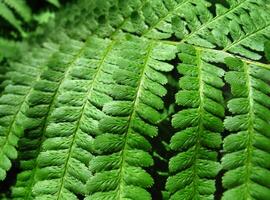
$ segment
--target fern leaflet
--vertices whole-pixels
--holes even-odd
[[[36,174],[37,180],[33,188],[33,194],[37,200],[45,198],[54,199],[78,199],[77,194],[86,194],[85,183],[87,179],[91,177],[91,173],[88,167],[91,157],[91,146],[89,146],[93,136],[99,133],[97,127],[97,121],[105,115],[99,109],[105,103],[112,99],[106,94],[106,90],[110,90],[110,70],[117,66],[110,63],[113,59],[111,55],[115,45],[117,46],[114,41],[104,40],[90,37],[86,42],[78,57],[73,61],[72,65],[63,65],[63,67],[69,67],[59,91],[60,95],[57,98],[56,106],[51,113],[50,119],[44,133],[44,140],[37,161],[37,170]]]
[[[25,113],[28,108],[27,100],[31,93],[33,89],[33,85],[40,77],[41,70],[44,64],[44,60],[54,51],[54,46],[48,46],[48,48],[36,48],[37,52],[26,56],[25,61],[20,63],[16,62],[12,63],[10,70],[7,74],[7,79],[13,83],[6,86],[2,96],[0,98],[1,113],[0,122],[0,161],[0,180],[4,179],[6,175],[6,171],[10,169],[11,165],[11,159],[15,159],[17,156],[17,152],[16,148],[19,138],[23,133],[24,124],[26,119]]]
[[[233,97],[228,103],[228,108],[233,115],[225,119],[225,128],[233,133],[224,139],[224,150],[226,154],[222,159],[223,169],[228,170],[223,177],[223,186],[228,189],[224,194],[223,198],[224,200],[235,199],[256,199],[265,200],[269,198],[270,194],[269,179],[270,175],[269,166],[270,156],[269,152],[270,132],[270,127],[269,123],[270,115],[270,100],[269,96],[270,91],[270,87],[267,83],[270,79],[270,71],[266,69],[257,67],[256,65],[247,64],[236,58],[227,58],[226,62],[230,70],[225,76],[226,80],[231,86]]]
[[[90,163],[90,167],[95,174],[88,180],[88,188],[90,192],[90,196],[86,198],[90,200],[99,199],[121,199],[126,198],[135,200],[142,199],[142,200],[151,199],[150,194],[144,189],[150,187],[153,183],[153,179],[143,168],[149,167],[154,163],[148,151],[152,148],[146,138],[150,138],[157,135],[157,127],[154,125],[159,122],[161,115],[158,111],[163,108],[163,102],[160,98],[165,95],[166,90],[163,86],[167,81],[166,77],[160,72],[165,71],[170,71],[172,66],[161,61],[173,58],[174,56],[175,47],[170,45],[164,45],[146,40],[132,39],[127,42],[123,43],[118,55],[119,69],[115,71],[114,77],[117,84],[112,91],[115,101],[104,105],[103,110],[108,116],[100,121],[100,128],[104,133],[96,138],[93,145],[95,150],[99,155],[93,158]]]
[[[219,148],[221,143],[221,138],[220,134],[223,130],[223,126],[221,118],[224,116],[224,110],[222,93],[220,89],[223,85],[221,78],[224,74],[223,70],[213,65],[206,62],[202,59],[200,50],[196,50],[193,46],[180,45],[181,53],[178,55],[182,62],[178,67],[179,72],[184,75],[179,82],[181,90],[176,95],[176,103],[184,108],[174,115],[172,121],[172,125],[180,131],[172,137],[170,147],[179,153],[170,159],[169,166],[169,170],[171,174],[167,181],[166,187],[171,194],[170,200],[183,199],[213,199],[213,194],[215,191],[214,179],[221,167],[217,160],[217,153],[213,150]]]

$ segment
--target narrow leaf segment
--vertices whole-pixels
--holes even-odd
[[[172,70],[173,66],[162,61],[173,58],[176,50],[174,46],[168,45],[164,45],[144,39],[130,38],[128,41],[123,43],[120,51],[116,55],[120,57],[116,57],[119,67],[114,74],[115,85],[111,95],[116,99],[112,102],[105,104],[103,110],[108,116],[101,120],[99,126],[103,133],[94,140],[94,149],[98,155],[90,163],[90,168],[94,172],[94,176],[88,181],[88,187],[90,194],[86,199],[89,200],[100,200],[111,199],[118,200],[122,199],[143,200],[151,200],[151,195],[145,190],[153,185],[153,179],[145,169],[146,168],[153,165],[153,160],[149,152],[151,149],[151,144],[147,139],[157,136],[158,131],[156,125],[162,117],[159,111],[163,109],[163,104],[162,97],[166,94],[166,90],[163,85],[167,83],[167,77],[161,72],[167,72]]]
[[[225,155],[222,159],[222,166],[227,171],[223,178],[223,185],[227,190],[223,196],[222,200],[244,200],[248,199],[257,200],[268,200],[270,196],[270,124],[270,88],[269,84],[270,78],[270,71],[255,65],[245,63],[238,59],[234,58],[227,58],[226,61],[230,71],[226,73],[225,79],[230,84],[233,97],[228,103],[228,109],[233,114],[225,119],[225,128],[232,133],[224,139],[224,149]]]
[[[167,181],[166,188],[170,193],[170,200],[178,200],[203,199],[207,200],[214,199],[215,185],[215,178],[221,168],[217,160],[217,154],[216,150],[220,148],[221,142],[221,138],[220,134],[223,130],[222,118],[224,117],[224,103],[221,88],[224,84],[221,78],[225,72],[218,67],[204,61],[201,56],[201,52],[193,47],[188,45],[180,45],[179,59],[183,62],[178,65],[178,71],[182,76],[179,81],[180,90],[176,95],[176,102],[180,107],[180,111],[173,116],[172,123],[173,127],[178,130],[171,139],[170,147],[177,153],[169,160],[169,168],[170,176]]]
[[[45,48],[36,47],[33,52],[25,53],[25,59],[20,62],[12,62],[10,67],[10,71],[6,74],[5,78],[9,85],[5,89],[0,99],[0,180],[4,179],[6,175],[6,171],[11,168],[11,160],[17,158],[17,147],[19,138],[23,135],[23,125],[26,119],[25,113],[28,108],[28,104],[27,100],[33,90],[34,83],[40,79],[40,75],[42,71],[45,64],[46,59],[52,55],[58,48],[54,45],[49,45]]]
[[[98,134],[98,121],[105,116],[101,110],[104,103],[112,100],[108,95],[113,80],[111,73],[118,66],[114,64],[114,54],[118,48],[115,41],[101,39],[94,37],[90,37],[79,51],[76,57],[71,63],[63,63],[62,68],[58,64],[58,62],[50,66],[54,69],[58,69],[60,74],[66,71],[65,76],[61,85],[54,109],[49,117],[49,121],[44,134],[45,139],[42,144],[41,150],[37,159],[37,169],[36,176],[37,180],[33,188],[33,194],[36,199],[44,199],[59,200],[64,199],[75,200],[79,199],[79,195],[86,195],[86,190],[85,183],[91,176],[91,172],[89,168],[89,162],[92,157],[92,137]],[[65,52],[66,56],[72,56],[68,54],[77,51]],[[64,60],[60,59],[61,63]],[[63,70],[68,67],[68,70]]]

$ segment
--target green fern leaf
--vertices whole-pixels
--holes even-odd
[[[114,32],[121,31],[135,32],[143,36],[156,39],[165,39],[171,37],[173,33],[181,40],[180,43],[184,42],[210,48],[219,47],[226,51],[253,59],[259,59],[262,57],[255,51],[263,51],[264,42],[267,41],[267,34],[270,28],[269,19],[270,17],[267,6],[270,2],[263,0],[256,1],[250,0],[228,1],[229,9],[220,4],[216,4],[216,11],[217,15],[214,17],[209,8],[212,5],[206,1],[197,0],[165,1],[156,0],[154,1],[143,1],[133,9],[134,13],[129,18],[125,18],[119,26]],[[229,25],[224,27],[224,23]],[[140,21],[139,25],[136,20]]]
[[[0,180],[4,179],[11,166],[11,161],[18,157],[19,169],[12,191],[11,198],[15,200],[26,199],[47,199],[54,200],[69,199],[104,200],[127,199],[133,200],[168,199],[173,200],[184,199],[215,199],[220,193],[219,183],[222,175],[224,188],[223,199],[258,200],[269,200],[269,132],[270,106],[269,65],[264,63],[269,56],[269,0],[231,0],[223,1],[191,0],[82,0],[75,3],[70,3],[50,20],[45,15],[47,26],[39,29],[45,31],[44,36],[41,40],[46,42],[43,47],[36,46],[31,50],[23,49],[23,59],[17,62],[8,62],[8,72],[3,76],[5,89],[0,98]],[[21,28],[21,22],[15,16],[27,18],[21,14],[26,7],[14,0],[0,0],[0,16],[12,25],[17,24]],[[0,48],[11,48],[18,45],[0,41]],[[8,50],[3,56],[11,56],[18,52]],[[223,150],[220,149],[222,132],[225,137]],[[223,82],[224,70],[227,70],[225,78],[231,90]],[[163,156],[159,147],[157,141],[162,144],[161,148],[167,151]],[[178,64],[178,73],[172,69]],[[218,154],[223,156],[221,166]],[[225,101],[229,107],[225,113]],[[226,172],[218,174],[222,168]],[[224,67],[225,61],[230,69]],[[170,132],[175,133],[171,138]],[[178,58],[174,57],[178,51]],[[172,126],[168,125],[171,120]]]
[[[261,67],[243,62],[235,58],[227,58],[226,62],[230,70],[225,76],[226,80],[231,86],[233,97],[228,103],[229,110],[232,114],[232,116],[227,117],[224,123],[227,130],[233,133],[224,139],[224,150],[226,154],[222,159],[223,168],[227,171],[223,178],[223,185],[227,190],[224,194],[222,199],[226,200],[237,199],[254,199],[267,200],[270,195],[270,175],[269,166],[270,160],[269,145],[270,127],[269,123],[270,117],[270,100],[269,96],[270,91],[270,87],[267,83],[270,79],[270,71]]]
[[[153,0],[151,1],[141,0],[135,1],[127,1],[123,3],[116,4],[116,1],[109,1],[105,3],[100,3],[105,9],[101,10],[97,2],[93,1],[94,13],[100,17],[94,18],[86,14],[81,14],[91,21],[84,20],[80,25],[81,29],[88,30],[94,30],[99,35],[103,37],[111,37],[123,32],[135,33],[142,36],[154,39],[165,39],[169,38],[174,34],[181,40],[177,43],[188,43],[208,48],[220,48],[224,51],[243,56],[255,60],[259,60],[262,56],[257,52],[264,51],[264,44],[268,39],[267,35],[269,31],[270,27],[269,21],[270,17],[268,10],[270,5],[268,0],[235,0],[227,2],[229,6],[227,7],[217,3],[212,6],[216,6],[216,17],[211,13],[210,8],[212,4],[204,0],[175,0],[169,1]],[[224,23],[229,25],[224,27]]]
[[[178,17],[174,19],[176,34],[181,40],[181,43],[185,41],[192,44],[212,48],[216,46],[223,48],[223,51],[227,51],[236,54],[256,60],[262,57],[255,51],[263,51],[264,42],[268,40],[267,35],[270,29],[269,19],[270,17],[268,9],[265,5],[269,4],[269,1],[261,0],[257,1],[249,0],[235,0],[231,1],[228,1],[230,7],[227,8],[220,4],[216,4],[216,14],[215,18],[202,2],[198,7],[194,7],[190,9],[186,9],[184,12],[184,21]],[[194,15],[200,16],[194,18]]]
[[[17,199],[21,198],[26,199],[32,199],[32,192],[31,188],[37,180],[37,157],[41,150],[41,145],[45,138],[44,134],[50,118],[52,110],[55,108],[56,100],[59,95],[60,89],[68,73],[69,69],[79,57],[81,50],[81,43],[73,40],[63,35],[61,37],[65,37],[64,41],[69,40],[69,44],[65,44],[60,45],[60,51],[55,53],[47,61],[47,67],[49,68],[41,72],[40,79],[33,85],[33,90],[29,96],[28,101],[29,107],[25,113],[28,118],[24,125],[25,131],[24,137],[20,140],[19,147],[20,152],[19,157],[21,161],[20,167],[22,172],[18,176],[16,184],[13,190],[13,199]],[[56,69],[56,65],[62,68],[60,69]],[[69,53],[73,50],[72,54]]]
[[[39,78],[44,62],[49,55],[53,52],[53,49],[41,48],[40,47],[32,50],[37,51],[32,54],[32,52],[25,56],[25,60],[20,63],[16,62],[12,63],[10,67],[10,71],[7,73],[6,78],[11,81],[12,84],[8,84],[5,88],[4,92],[0,98],[1,114],[0,121],[0,127],[1,131],[0,136],[0,180],[4,179],[6,175],[6,171],[10,169],[11,165],[11,161],[17,157],[17,152],[16,148],[19,138],[23,133],[24,124],[26,119],[25,113],[28,108],[27,100],[33,89],[33,85]]]
[[[164,85],[167,81],[165,76],[160,72],[167,72],[172,70],[172,66],[162,61],[174,58],[175,47],[170,45],[164,45],[146,40],[132,39],[124,43],[118,54],[119,58],[119,69],[115,71],[113,76],[117,84],[111,92],[115,99],[114,101],[104,105],[103,110],[108,116],[100,121],[100,128],[104,134],[98,136],[94,141],[93,146],[98,155],[91,160],[90,167],[95,175],[88,180],[88,188],[90,192],[90,196],[86,198],[90,200],[99,199],[137,199],[146,200],[152,199],[150,195],[145,189],[153,185],[153,178],[143,169],[153,165],[153,160],[148,152],[151,147],[146,138],[151,138],[157,136],[157,127],[155,126],[159,121],[162,115],[158,112],[163,108],[163,102],[160,98],[165,94],[158,92],[165,90]]]
[[[224,115],[224,110],[222,93],[220,89],[224,84],[220,77],[224,74],[223,70],[213,65],[206,62],[202,59],[200,50],[196,50],[193,46],[180,45],[181,53],[178,55],[182,62],[178,67],[178,71],[183,75],[179,82],[180,90],[176,95],[176,103],[184,108],[174,115],[172,121],[172,125],[179,130],[171,139],[170,148],[178,153],[170,159],[169,166],[169,170],[171,174],[167,181],[166,188],[171,194],[170,200],[183,199],[214,199],[213,194],[215,191],[215,184],[214,179],[221,167],[217,160],[217,153],[211,149],[219,149],[221,142],[221,138],[220,134],[223,130],[222,120],[221,119]]]
[[[35,106],[32,111],[32,118],[38,117],[36,112],[38,106],[43,106],[45,102],[51,107],[49,113],[44,112],[45,119],[40,120],[44,125],[40,126],[38,122],[33,132],[39,132],[42,140],[37,142],[38,146],[37,151],[25,164],[24,168],[28,176],[29,182],[25,182],[25,173],[22,173],[18,182],[18,187],[14,189],[14,196],[20,197],[24,196],[26,191],[31,195],[27,198],[40,199],[46,198],[53,199],[78,199],[77,195],[86,195],[85,183],[91,176],[91,172],[89,169],[89,161],[92,157],[91,152],[92,147],[90,146],[93,136],[99,134],[98,125],[97,121],[105,116],[100,109],[104,103],[111,101],[111,98],[105,93],[111,89],[112,78],[110,73],[113,68],[117,68],[117,65],[113,64],[114,58],[111,54],[119,49],[118,43],[114,41],[98,39],[99,38],[91,37],[84,43],[75,40],[72,46],[67,45],[62,49],[61,56],[56,60],[53,59],[49,67],[50,73],[44,72],[48,76],[43,76],[47,82],[51,82],[52,86],[59,83],[58,79],[52,81],[49,75],[57,74],[62,77],[56,93],[54,95],[48,94],[46,85],[40,85],[38,93],[32,99]],[[39,136],[30,133],[24,145],[29,144],[29,140]],[[32,150],[30,145],[24,155],[26,158]],[[58,66],[62,66],[60,70]],[[31,190],[33,185],[33,192]]]

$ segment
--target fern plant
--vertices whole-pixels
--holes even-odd
[[[3,84],[4,89],[0,97],[0,170],[1,188],[12,179],[12,183],[2,191],[2,199],[73,200],[81,199],[92,200],[148,200],[152,199],[189,200],[208,200],[212,199],[235,200],[268,200],[270,196],[270,67],[269,62],[270,0],[229,0],[225,2],[201,0],[83,0],[68,4],[48,23],[43,38],[23,54],[22,60],[9,62],[7,66]]]

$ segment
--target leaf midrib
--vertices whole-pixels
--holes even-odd
[[[198,186],[196,180],[200,179],[199,175],[198,174],[197,164],[198,156],[198,152],[201,146],[201,135],[204,129],[203,122],[202,124],[203,113],[205,112],[203,107],[204,103],[204,84],[202,70],[202,63],[203,65],[201,58],[201,50],[196,49],[196,63],[198,68],[199,90],[199,94],[200,104],[198,108],[199,119],[198,126],[198,133],[196,138],[197,140],[195,145],[194,160],[195,160],[192,167],[193,176],[193,180],[192,185],[193,185],[194,195],[197,194],[196,191],[198,192]]]
[[[250,186],[251,171],[252,163],[253,142],[254,138],[254,109],[253,90],[251,80],[250,67],[245,62],[244,64],[244,71],[246,75],[247,80],[246,83],[248,90],[249,111],[248,114],[248,128],[247,132],[248,134],[247,153],[247,158],[245,164],[247,176],[245,178],[245,182],[246,191],[245,195],[247,200],[251,196],[249,188]]]
[[[223,51],[227,51],[231,49],[233,47],[239,44],[243,41],[250,37],[253,37],[251,36],[255,35],[260,32],[265,30],[266,29],[270,27],[270,23],[267,23],[266,25],[250,33],[244,35],[244,36],[237,40],[233,42],[229,45],[223,49]]]
[[[247,58],[245,58],[241,56],[235,55],[229,52],[223,51],[225,50],[220,50],[204,47],[200,46],[192,45],[195,49],[200,49],[198,50],[213,52],[226,54],[228,58],[229,57],[236,57],[249,64],[252,64],[257,66],[260,67],[270,70],[270,64],[266,64],[251,60]],[[181,44],[181,42],[165,40],[162,40],[159,42],[163,43],[177,46]]]

